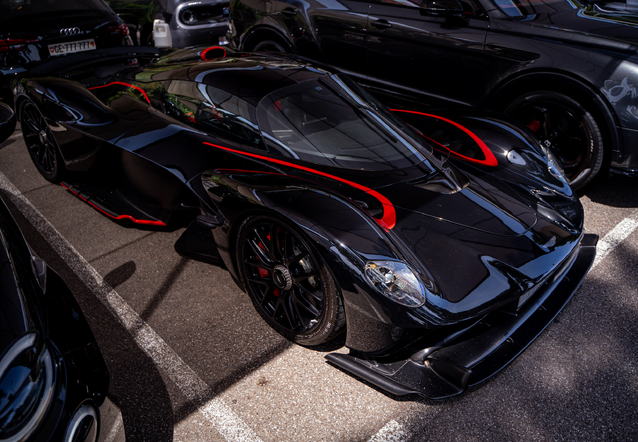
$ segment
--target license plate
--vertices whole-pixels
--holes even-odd
[[[88,39],[86,40],[76,41],[58,44],[48,45],[49,52],[51,56],[55,56],[70,53],[74,53],[86,51],[95,50],[96,46],[94,40],[95,39]]]

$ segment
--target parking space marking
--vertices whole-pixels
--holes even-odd
[[[368,442],[400,442],[404,440],[408,437],[408,433],[404,430],[403,426],[396,421],[395,420],[391,420],[372,437]]]
[[[13,184],[0,171],[0,187],[9,193],[14,204],[73,271],[76,275],[114,315],[133,337],[138,346],[149,356],[160,370],[167,374],[189,400],[201,405],[199,410],[213,426],[226,440],[240,442],[249,441],[260,442],[259,437],[220,398],[205,399],[211,396],[210,388],[123,299],[120,295],[105,282],[101,276],[63,237]]]
[[[631,218],[625,218],[618,224],[610,232],[606,234],[604,238],[598,242],[596,250],[596,257],[591,269],[594,268],[638,227],[638,221]]]
[[[122,416],[120,412],[119,411],[116,419],[111,428],[108,435],[104,441],[105,442],[113,442],[123,424],[123,420]]]

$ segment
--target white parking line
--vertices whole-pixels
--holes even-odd
[[[133,337],[138,346],[152,359],[158,368],[166,373],[188,399],[202,406],[198,409],[211,423],[218,432],[228,441],[260,441],[259,437],[218,397],[205,401],[211,394],[208,386],[163,340],[102,278],[100,274],[79,254],[12,183],[0,171],[0,187],[12,195],[12,201],[25,217],[40,233],[77,276],[114,315]]]
[[[638,221],[631,218],[625,218],[611,231],[601,240],[597,243],[597,254],[594,262],[592,266],[592,270],[595,267],[610,253],[638,227]]]
[[[394,420],[391,420],[372,437],[368,442],[400,442],[406,439],[408,435],[401,424]]]
[[[115,438],[120,430],[123,424],[123,420],[122,416],[120,412],[119,411],[115,421],[110,430],[109,433],[104,441],[105,442],[114,442]]]

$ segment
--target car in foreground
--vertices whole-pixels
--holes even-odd
[[[268,50],[294,53],[331,64],[347,72],[389,101],[427,99],[434,103],[461,104],[492,109],[512,117],[534,132],[558,159],[573,187],[577,190],[608,170],[630,175],[638,175],[638,116],[636,106],[638,81],[637,34],[638,10],[629,2],[550,0],[537,1],[521,0],[366,1],[350,0],[328,3],[317,0],[302,2],[232,0],[228,44],[239,50]]]
[[[128,29],[121,19],[101,0],[30,1],[18,0],[0,0],[0,100],[11,100],[9,85],[14,77],[25,74],[30,66],[40,61],[55,57],[62,57],[68,54],[131,44]]]
[[[44,75],[21,79],[14,90],[25,143],[37,169],[49,182],[58,183],[111,219],[153,228],[190,222],[174,246],[179,254],[225,266],[267,323],[284,336],[304,346],[320,346],[344,332],[350,354],[329,353],[329,361],[395,394],[419,394],[432,398],[451,397],[495,374],[531,343],[563,307],[584,278],[594,258],[596,237],[583,234],[583,210],[550,152],[519,126],[492,115],[465,110],[426,113],[409,109],[388,110],[342,72],[289,55],[235,53],[219,46],[175,51],[165,56],[127,52],[100,66],[80,53],[63,65],[53,64]],[[214,305],[202,306],[215,315]]]
[[[100,422],[99,407],[106,398],[109,381],[107,368],[88,324],[77,303],[62,279],[41,260],[32,254],[19,229],[3,200],[4,194],[0,200],[0,441],[78,441],[97,442]],[[10,126],[10,109],[0,102],[0,135],[6,135],[5,128]]]

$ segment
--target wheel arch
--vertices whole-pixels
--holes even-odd
[[[246,33],[241,44],[241,50],[246,51],[252,51],[259,42],[270,38],[281,44],[289,50],[288,53],[296,53],[296,48],[293,40],[274,27],[264,24],[253,27],[248,33]]]
[[[349,347],[361,349],[367,348],[365,342],[370,342],[370,333],[374,330],[375,335],[373,341],[381,347],[387,346],[391,340],[392,326],[389,319],[385,322],[370,319],[379,315],[383,308],[375,303],[361,287],[366,285],[363,279],[363,266],[366,255],[381,255],[385,252],[389,256],[396,256],[396,250],[386,243],[384,230],[368,215],[354,204],[341,196],[321,189],[305,188],[296,190],[300,193],[291,199],[281,195],[286,192],[270,192],[262,187],[258,190],[254,187],[248,191],[256,197],[256,201],[233,202],[236,210],[239,203],[240,208],[226,226],[212,230],[220,252],[226,251],[224,260],[228,269],[235,280],[242,289],[246,289],[240,275],[237,259],[237,244],[241,227],[251,217],[265,215],[282,219],[299,230],[314,247],[329,269],[338,291],[343,301],[346,324],[353,324],[354,328],[346,326],[347,334],[346,343]],[[357,222],[361,228],[354,234],[347,226],[349,222]],[[316,212],[324,212],[323,219],[332,219],[332,226],[322,223],[322,214]],[[355,250],[344,244],[352,244],[353,240],[357,241]],[[342,210],[342,215],[336,214],[333,209]],[[349,212],[352,216],[346,219]],[[348,237],[353,234],[356,238]],[[362,268],[357,272],[356,267]],[[368,332],[362,333],[363,328]]]
[[[603,95],[599,92],[599,88],[583,79],[564,72],[535,71],[522,73],[508,80],[496,88],[490,95],[486,101],[487,106],[499,112],[504,111],[508,104],[523,94],[537,90],[547,90],[567,95],[582,104],[585,109],[593,115],[597,122],[602,122],[605,124],[599,124],[604,142],[604,151],[603,170],[608,169],[612,158],[623,155],[622,148],[622,136],[618,128],[620,124],[618,118],[611,105]]]

